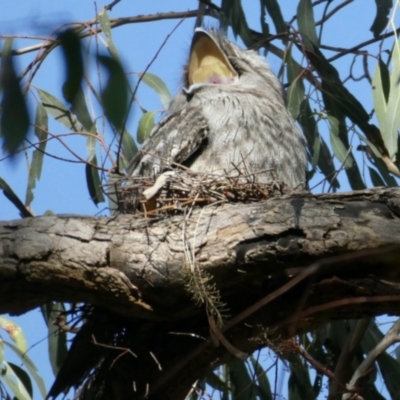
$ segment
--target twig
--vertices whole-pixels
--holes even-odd
[[[356,370],[353,375],[350,381],[346,386],[348,391],[353,391],[358,380],[360,378],[364,376],[370,372],[376,359],[389,347],[395,343],[400,342],[400,319],[398,319],[384,337],[375,347],[361,363]],[[342,400],[350,399],[352,393],[346,393],[342,395]]]
[[[302,357],[313,367],[318,371],[331,379],[335,379],[335,376],[333,372],[327,368],[322,364],[316,360],[305,350],[293,339],[292,344],[296,352]]]

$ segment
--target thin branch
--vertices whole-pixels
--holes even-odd
[[[333,372],[327,368],[322,364],[316,360],[305,350],[299,345],[300,344],[293,339],[291,341],[294,348],[297,353],[302,357],[313,367],[322,374],[334,380],[335,376]]]
[[[148,22],[172,19],[183,19],[195,17],[197,16],[198,10],[188,10],[190,11],[178,12],[161,13],[146,15],[141,15],[133,17],[127,17],[112,19],[110,21],[110,27],[113,28],[119,27],[127,24]],[[52,43],[43,43],[12,51],[12,55],[22,55],[31,52],[51,47],[53,44],[58,45],[58,42],[50,38],[46,40]],[[82,26],[91,26],[97,24],[97,18],[79,24],[75,23],[64,24],[61,28],[69,26],[82,29]],[[102,33],[102,29],[99,27],[90,32],[86,31],[80,35],[81,39],[85,38],[94,34]],[[2,54],[0,51],[0,58]]]
[[[389,347],[395,343],[400,342],[400,319],[398,319],[384,337],[375,347],[362,362],[358,367],[354,373],[352,378],[347,386],[347,390],[354,391],[358,379],[366,375],[373,369],[373,365],[378,357]],[[342,395],[342,400],[350,399],[352,393],[346,393]]]
[[[325,14],[322,19],[315,23],[316,26],[319,25],[323,24],[325,22],[330,18],[342,8],[353,2],[355,0],[345,0],[345,1],[337,6],[328,13]],[[327,6],[327,8],[329,4],[328,2]]]

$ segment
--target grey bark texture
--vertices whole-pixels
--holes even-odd
[[[400,189],[379,188],[349,193],[316,195],[300,192],[257,203],[222,205],[190,210],[185,215],[148,219],[123,214],[113,219],[73,216],[53,216],[4,222],[0,222],[0,313],[20,314],[51,300],[89,303],[133,325],[136,338],[130,348],[140,356],[137,368],[129,361],[133,377],[147,387],[138,387],[136,393],[162,393],[163,398],[184,398],[192,383],[210,369],[242,352],[249,352],[300,332],[311,329],[328,320],[340,318],[358,318],[386,313],[399,314],[400,306]],[[194,303],[185,287],[192,267],[212,274],[215,286],[228,309],[227,328],[221,328],[222,340],[213,339],[204,306]],[[258,301],[270,295],[278,290],[266,307],[250,308]],[[121,373],[126,390],[132,390],[132,379]],[[113,367],[125,371],[124,356]],[[192,333],[197,336],[178,336],[170,332]]]

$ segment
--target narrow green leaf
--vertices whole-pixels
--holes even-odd
[[[289,111],[294,119],[297,119],[300,111],[300,106],[304,98],[305,92],[304,85],[301,78],[292,81],[287,92],[287,99],[288,103],[287,104]]]
[[[96,156],[96,139],[92,136],[88,136],[87,139],[86,144],[86,148],[88,155],[88,160],[91,160],[95,158]]]
[[[262,34],[266,37],[268,37],[270,34],[270,30],[269,25],[270,24],[266,23],[266,17],[267,15],[266,10],[264,6],[261,1],[260,6],[261,6],[260,15],[260,22]]]
[[[124,71],[120,62],[113,58],[106,56],[98,55],[98,60],[108,72],[109,78],[106,86],[101,94],[101,98],[105,114],[111,124],[115,126],[118,130],[122,130],[127,116],[128,106],[128,82]]]
[[[374,187],[382,187],[386,186],[383,180],[376,170],[374,168],[368,167],[372,183],[373,183]]]
[[[209,372],[206,377],[205,383],[208,385],[212,388],[221,392],[221,391],[225,391],[229,389],[229,387],[228,383],[223,381],[215,372]]]
[[[319,133],[318,126],[310,106],[308,99],[304,99],[301,105],[298,120],[304,134],[307,140],[309,150],[311,154],[313,162],[316,162],[321,171],[327,179],[334,190],[338,189],[340,186],[339,182],[335,176],[335,169],[333,163],[331,162],[332,156],[327,145]]]
[[[360,102],[350,92],[343,84],[341,80],[338,72],[334,66],[330,64],[323,54],[316,46],[312,46],[312,50],[306,50],[305,54],[320,76],[322,80],[321,86],[323,98],[327,112],[336,117],[340,121],[346,116],[361,129],[370,140],[373,141],[370,136],[374,136],[375,131],[369,123],[369,115]],[[343,123],[343,137],[341,133],[341,139],[344,140],[344,136],[347,136],[347,130]],[[383,148],[383,140],[379,137],[374,138],[377,145],[381,143]],[[339,118],[339,112],[344,117]]]
[[[369,117],[362,105],[352,96],[342,84],[338,85],[329,81],[324,78],[321,86],[323,91],[322,96],[327,114],[337,119],[338,123],[338,137],[343,145],[346,153],[349,147],[348,136],[348,131],[346,123],[346,116],[351,119],[354,118],[360,125],[362,129],[370,133],[371,127],[368,122]],[[346,175],[353,190],[361,190],[366,188],[364,181],[357,164],[355,162],[352,152],[350,152],[347,157],[352,161],[352,167],[348,168],[345,168]],[[348,97],[342,97],[342,96],[332,92],[336,89],[343,90],[343,95],[346,91]],[[348,104],[348,107],[353,107],[352,109],[348,109],[343,105]],[[357,104],[361,107],[356,111]],[[340,146],[338,140],[334,142]],[[343,149],[338,152],[343,154]]]
[[[138,151],[137,145],[136,144],[132,136],[129,132],[125,130],[123,133],[122,140],[121,148],[122,150],[122,154],[125,162],[125,166],[121,169],[123,170],[128,167],[131,161]]]
[[[306,47],[310,48],[310,42],[318,47],[319,45],[318,37],[316,31],[315,21],[314,16],[314,12],[311,0],[300,0],[298,5],[297,12],[298,28]]]
[[[8,363],[9,365],[13,370],[15,374],[21,382],[28,393],[32,398],[33,396],[33,389],[31,380],[27,372],[20,367],[13,363],[9,362]]]
[[[256,385],[254,381],[250,375],[247,369],[244,361],[235,361],[228,364],[229,371],[229,378],[233,385],[233,399],[237,396],[242,396],[248,400],[257,400],[257,394]]]
[[[312,159],[311,161],[312,167],[314,170],[317,165],[320,157],[321,147],[321,141],[319,137],[317,137],[314,142],[312,149]]]
[[[388,16],[393,5],[393,0],[375,0],[376,5],[377,9],[375,18],[371,27],[369,31],[373,32],[375,38],[379,36],[381,32],[385,29],[389,21]]]
[[[49,93],[41,89],[36,88],[41,100],[43,105],[47,111],[49,113],[59,122],[65,126],[69,130],[76,132],[80,132],[83,130],[81,125],[63,103],[55,97]]]
[[[155,75],[150,73],[144,73],[146,74],[139,73],[139,75],[142,79],[143,82],[156,91],[164,108],[168,108],[172,98],[171,94],[168,88],[161,78]]]
[[[256,359],[253,355],[250,358],[253,368],[254,369],[256,378],[258,382],[258,386],[261,397],[259,397],[263,400],[273,400],[273,397],[270,384],[265,370],[262,366]]]
[[[372,81],[373,95],[375,113],[380,127],[382,130],[385,125],[386,116],[387,110],[387,103],[388,97],[386,97],[383,89],[382,74],[382,68],[387,68],[385,64],[379,59]]]
[[[23,203],[7,183],[7,182],[0,177],[0,189],[2,189],[4,194],[19,211],[22,217],[24,218],[29,217],[33,217],[33,214],[27,209]]]
[[[6,383],[17,399],[22,400],[30,400],[33,398],[29,394],[24,385],[18,377],[11,365],[5,361],[2,363],[5,367],[5,371],[3,371],[2,377]]]
[[[399,40],[395,36],[394,46],[392,54],[392,72],[390,82],[390,91],[386,114],[385,124],[381,128],[382,137],[391,159],[394,160],[394,157],[398,149],[398,130],[400,126],[400,86],[399,82],[400,78],[400,45]]]
[[[390,74],[389,70],[387,66],[382,60],[379,56],[378,62],[380,70],[381,79],[381,83],[384,95],[386,102],[387,103],[389,99],[390,87]]]
[[[37,373],[37,369],[34,363],[33,362],[26,353],[22,352],[15,346],[11,343],[6,341],[4,341],[4,343],[7,347],[11,348],[16,355],[24,365],[27,369],[30,375],[31,375],[35,382],[38,387],[43,399],[45,399],[47,395],[47,393],[44,382],[40,375]]]
[[[352,167],[353,163],[352,158],[348,156],[348,151],[345,146],[341,140],[339,136],[339,124],[338,120],[334,117],[328,115],[328,119],[330,127],[330,133],[331,145],[335,155],[338,159],[344,166],[346,168]]]
[[[295,120],[298,117],[300,112],[300,107],[304,99],[305,93],[305,89],[303,81],[301,77],[301,73],[302,69],[293,59],[291,55],[291,46],[286,59],[287,65],[287,70],[288,80],[290,84],[287,94],[287,101],[288,109]]]
[[[66,78],[62,90],[64,98],[68,102],[72,103],[79,89],[83,75],[84,70],[80,39],[75,29],[71,28],[72,29],[67,29],[59,34],[57,39],[60,43],[64,58],[64,64],[66,68]]]
[[[100,203],[105,201],[102,190],[100,177],[99,175],[99,171],[91,165],[86,163],[85,167],[86,177],[86,181],[89,193],[92,200],[96,206]],[[96,156],[89,160],[91,164],[98,165]]]
[[[277,34],[286,32],[287,30],[287,26],[285,22],[281,11],[280,6],[277,0],[262,0],[262,3],[266,9],[274,24],[276,31]],[[285,44],[287,41],[287,37],[283,35],[282,39]]]
[[[0,328],[4,330],[8,333],[10,337],[15,343],[17,348],[24,354],[27,350],[27,342],[22,330],[20,326],[8,318],[4,317],[5,316],[0,316]]]
[[[241,0],[222,0],[221,5],[221,12],[225,17],[222,21],[231,26],[235,37],[240,36],[244,44],[249,48],[253,43],[253,39],[249,28],[247,23],[246,16],[244,12],[242,7]]]
[[[0,123],[0,131],[3,138],[3,148],[6,153],[13,154],[17,152],[28,134],[30,119],[26,103],[15,68],[13,59],[11,53],[12,43],[12,39],[8,38],[5,40],[2,52],[0,72],[0,87],[2,87],[2,92]]]
[[[4,354],[5,352],[4,345],[3,341],[0,341],[0,367],[3,362],[4,360]]]
[[[290,400],[298,400],[311,399],[315,398],[313,395],[313,388],[310,381],[309,370],[302,360],[299,355],[295,354],[290,354],[288,358],[290,365],[290,369],[291,373],[288,381],[289,397]]]
[[[110,23],[110,19],[106,9],[104,7],[98,16],[99,20],[100,26],[104,33],[107,39],[107,43],[108,49],[111,55],[117,60],[119,60],[119,57],[118,52],[115,46],[113,41],[111,27]]]
[[[31,163],[29,169],[28,185],[27,187],[25,204],[29,206],[33,200],[34,197],[33,192],[36,186],[36,181],[40,180],[44,157],[44,153],[46,148],[48,132],[48,117],[45,109],[41,103],[37,102],[35,125],[34,132],[39,142],[36,149],[34,150]]]
[[[139,144],[141,144],[146,140],[154,126],[155,126],[154,117],[155,112],[145,112],[141,117],[138,123],[137,136],[137,140]]]
[[[67,354],[67,337],[66,333],[54,324],[55,317],[60,313],[64,312],[66,307],[61,303],[52,303],[47,305],[47,315],[48,337],[48,342],[49,356],[50,362],[54,375],[56,376]]]
[[[96,125],[94,124],[90,115],[88,109],[82,88],[80,86],[77,91],[71,106],[71,110],[72,112],[83,127],[85,131],[93,134],[97,133],[96,129]]]

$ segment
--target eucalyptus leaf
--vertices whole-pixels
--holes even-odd
[[[379,59],[372,81],[373,95],[375,113],[380,127],[384,128],[386,117],[388,96],[386,96],[383,88],[382,75],[382,69],[385,68],[387,69],[386,65]]]
[[[87,186],[91,199],[96,206],[100,203],[105,201],[105,199],[102,190],[101,181],[98,169],[89,164],[97,165],[97,159],[98,158],[94,157],[85,165],[86,179]]]
[[[382,187],[386,186],[383,180],[376,170],[374,168],[368,167],[368,168],[370,175],[371,180],[375,188],[376,187]]]
[[[156,91],[164,108],[168,108],[172,98],[171,94],[168,88],[161,78],[151,73],[145,72],[147,73],[138,73],[143,83],[144,83]]]
[[[62,330],[54,324],[54,320],[59,313],[65,312],[65,308],[63,303],[51,303],[47,305],[48,313],[47,319],[48,333],[48,340],[49,356],[50,362],[54,375],[56,376],[62,365],[66,357],[68,351],[67,346],[67,337],[66,332]]]
[[[57,38],[60,44],[64,57],[64,64],[66,68],[66,78],[62,90],[64,98],[68,102],[72,103],[80,87],[84,71],[82,54],[81,49],[81,40],[76,30],[71,28],[60,33]]]
[[[11,188],[5,180],[0,177],[0,189],[2,189],[4,194],[9,200],[19,211],[21,216],[25,218],[26,217],[33,217],[33,215],[31,212],[23,203]]]
[[[393,0],[375,0],[376,5],[377,9],[375,18],[371,27],[369,31],[373,32],[375,38],[379,36],[381,32],[385,29],[387,25],[389,20],[388,16],[393,6]]]
[[[37,148],[33,151],[32,158],[29,168],[28,185],[26,195],[25,203],[28,207],[34,199],[33,191],[36,186],[36,181],[40,180],[43,165],[45,148],[46,149],[48,133],[48,118],[46,110],[40,102],[37,102],[35,125],[34,133],[38,140]]]
[[[139,144],[141,144],[146,140],[149,135],[155,124],[154,118],[155,112],[145,112],[141,117],[138,123],[137,136],[137,140]]]
[[[71,110],[72,112],[80,123],[85,131],[93,134],[97,134],[96,127],[90,115],[86,102],[83,91],[81,87],[79,87],[75,95],[74,100],[71,106]]]
[[[337,119],[331,116],[327,116],[330,127],[330,133],[331,145],[335,155],[338,159],[344,166],[346,168],[350,168],[353,164],[353,160],[349,157],[349,153],[339,136],[339,123]]]
[[[123,129],[127,117],[128,107],[128,82],[124,71],[120,62],[117,60],[111,57],[99,55],[97,57],[99,61],[108,73],[108,81],[106,86],[101,93],[101,98],[105,114],[109,121],[116,129],[121,130]]]
[[[121,169],[125,169],[129,164],[138,151],[138,148],[132,136],[129,132],[125,130],[123,133],[121,147],[122,151],[122,155],[124,156],[126,166]]]
[[[114,43],[112,36],[112,32],[111,28],[110,19],[107,11],[104,7],[101,12],[100,12],[98,16],[101,29],[102,29],[107,39],[107,43],[108,49],[110,53],[114,58],[118,60],[119,59],[119,55]]]
[[[2,372],[2,378],[13,393],[17,399],[24,400],[30,400],[33,398],[29,394],[22,381],[18,377],[11,365],[8,362],[4,361],[2,365],[6,368]]]
[[[253,43],[253,39],[246,18],[241,2],[241,0],[221,0],[221,14],[225,17],[221,20],[231,26],[235,37],[240,36],[244,44],[249,48]]]
[[[386,113],[385,124],[380,126],[382,137],[391,159],[394,160],[396,154],[398,149],[398,130],[400,126],[400,49],[400,43],[396,36],[394,43],[394,46],[392,56],[392,72],[390,80],[390,90]]]
[[[284,20],[280,7],[279,2],[276,0],[262,0],[262,4],[266,9],[274,24],[276,31],[277,34],[279,34],[287,31],[287,26]],[[287,36],[282,36],[282,40],[285,44],[287,41]]]
[[[257,392],[253,378],[251,377],[244,361],[236,361],[229,363],[228,367],[229,373],[229,378],[232,384],[233,388],[233,399],[240,395],[249,400],[257,400]]]
[[[23,369],[14,363],[8,362],[8,364],[13,370],[13,371],[18,378],[21,382],[28,393],[33,399],[33,389],[31,380],[27,372]]]
[[[41,100],[43,105],[48,113],[52,115],[55,119],[63,125],[69,130],[76,132],[82,132],[82,125],[78,123],[77,119],[73,116],[71,112],[61,101],[51,94],[41,89],[36,88]]]
[[[27,346],[27,342],[21,327],[10,319],[4,316],[0,316],[0,328],[4,330],[9,334],[10,338],[14,341],[16,346],[21,352],[21,353],[25,353],[26,352],[28,348]]]
[[[309,374],[309,370],[302,360],[298,354],[291,353],[293,354],[289,354],[288,359],[290,363],[290,371],[291,371],[288,382],[289,396],[289,400],[294,400],[315,399],[313,385],[312,387]]]
[[[308,43],[311,42],[315,46],[319,46],[318,36],[317,35],[314,16],[314,12],[311,0],[300,0],[298,6],[297,11],[297,15],[298,25],[299,31],[307,47],[309,46]]]
[[[273,400],[273,397],[269,380],[268,379],[267,371],[265,369],[256,359],[253,355],[249,358],[251,363],[258,381],[258,388],[261,395],[260,398],[263,400]]]
[[[11,54],[12,50],[12,39],[6,38],[3,45],[0,70],[0,86],[3,92],[1,104],[0,127],[1,135],[4,139],[3,144],[3,148],[6,153],[12,154],[16,153],[24,141],[29,131],[30,120],[27,105],[20,85],[20,81],[17,75],[14,64],[14,60]]]
[[[13,350],[13,351],[19,359],[27,369],[30,375],[31,375],[39,389],[44,400],[47,395],[47,393],[44,382],[41,376],[37,372],[37,368],[33,362],[30,358],[25,352],[21,352],[18,348],[8,341],[4,341],[5,345]]]

